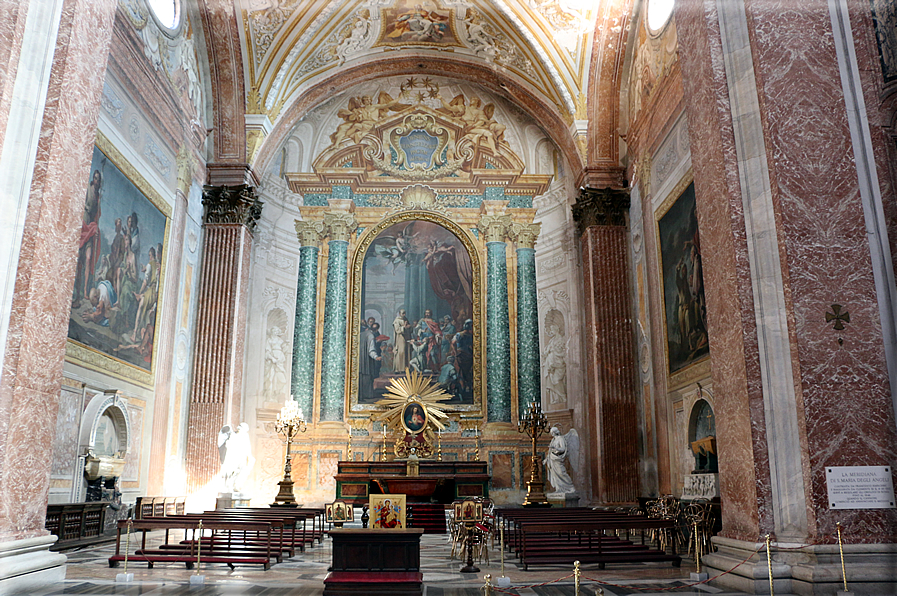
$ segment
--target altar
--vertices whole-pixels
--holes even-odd
[[[488,497],[489,478],[487,461],[453,461],[419,460],[417,475],[408,475],[406,460],[380,462],[339,461],[336,479],[336,498],[361,506],[367,504],[369,494],[386,493],[407,494],[409,502],[428,502],[432,499],[440,503],[450,503],[455,500],[472,497]]]

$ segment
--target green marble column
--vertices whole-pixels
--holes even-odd
[[[506,247],[505,239],[511,224],[510,216],[500,216],[486,215],[481,218],[478,228],[486,241],[487,256],[486,269],[486,382],[487,422],[511,422],[510,349]]]
[[[348,277],[348,236],[358,226],[350,213],[325,213],[324,223],[330,233],[331,239],[328,244],[328,255],[323,328],[323,336],[321,380],[320,421],[342,421],[345,413],[345,378],[347,345],[346,340]]]
[[[537,298],[535,256],[534,241],[539,228],[538,224],[527,226],[515,224],[517,247],[517,362],[518,388],[518,411],[524,411],[532,401],[538,402],[541,398],[540,357],[539,348],[539,330]]]
[[[323,222],[314,222],[296,221],[296,230],[301,244],[296,298],[291,375],[291,394],[305,415],[312,416],[314,401],[315,350],[317,325],[316,318],[319,245],[323,231]]]

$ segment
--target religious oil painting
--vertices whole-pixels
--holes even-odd
[[[475,351],[474,278],[470,256],[466,247],[454,233],[436,222],[415,219],[389,225],[370,242],[363,256],[357,343],[358,404],[374,404],[381,399],[392,380],[406,375],[406,370],[417,371],[445,389],[454,404],[473,404]],[[408,420],[407,425],[421,429],[426,422]]]
[[[701,247],[696,216],[694,184],[691,182],[659,220],[658,226],[663,284],[664,309],[669,367],[669,373],[675,373],[709,355],[705,297],[703,281]]]
[[[337,501],[325,505],[325,521],[328,523],[341,523],[354,521],[354,510],[352,506],[343,501]]]
[[[425,409],[421,403],[416,401],[411,401],[405,405],[402,411],[402,424],[405,431],[410,434],[417,434],[423,431],[427,423],[427,414]]]
[[[459,45],[454,29],[452,11],[443,8],[431,0],[399,0],[393,6],[382,10],[381,20],[383,24],[377,46],[430,45]]]
[[[404,529],[406,521],[406,496],[403,494],[371,494],[369,499],[370,525],[371,529],[381,529],[385,530],[396,529]]]
[[[132,171],[130,177],[101,149],[95,145],[82,216],[76,278],[70,308],[68,338],[84,348],[151,373],[164,260],[167,219],[159,197],[154,204],[132,179],[140,176]],[[149,187],[140,179],[141,188]]]

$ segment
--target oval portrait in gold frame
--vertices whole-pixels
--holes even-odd
[[[423,403],[417,400],[411,400],[403,407],[401,417],[402,425],[407,434],[416,435],[422,432],[426,428],[428,420],[428,415]]]

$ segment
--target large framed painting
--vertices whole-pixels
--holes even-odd
[[[696,215],[694,183],[687,177],[677,188],[658,212],[657,224],[662,278],[665,329],[668,366],[668,372],[673,376],[709,356],[709,351],[700,239]]]
[[[405,376],[407,370],[415,370],[439,384],[451,395],[452,408],[456,410],[475,410],[480,400],[480,265],[476,250],[468,234],[451,221],[430,212],[410,212],[385,220],[367,232],[359,244],[353,263],[350,399],[353,411],[372,410],[394,378]]]
[[[381,27],[380,36],[374,47],[383,46],[429,45],[434,46],[460,46],[455,30],[454,10],[442,8],[438,3],[431,0],[397,0],[392,6],[381,10]]]
[[[161,309],[160,300],[164,279],[164,259],[166,252],[170,206],[121,155],[104,136],[99,135],[94,149],[81,224],[76,275],[70,310],[67,358],[77,364],[103,371],[148,387],[152,385],[155,353],[155,333]]]

